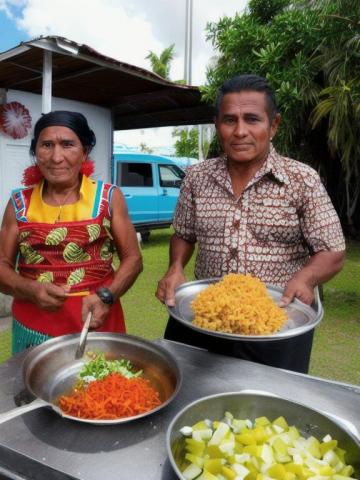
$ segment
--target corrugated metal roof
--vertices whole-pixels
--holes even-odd
[[[52,79],[52,96],[90,103],[112,109],[114,117],[114,130],[122,130],[140,128],[211,123],[213,115],[213,107],[202,103],[199,89],[193,86],[181,85],[168,81],[152,72],[114,59],[101,54],[85,44],[79,44],[63,37],[49,36],[23,42],[18,46],[0,54],[0,88],[21,90],[38,94],[42,93],[43,50],[51,51],[53,68]]]

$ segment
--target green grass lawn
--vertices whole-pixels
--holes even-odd
[[[358,385],[360,384],[360,249],[360,243],[350,243],[348,247],[348,254],[346,264],[342,272],[324,286],[324,305],[325,313],[324,318],[316,331],[310,370],[310,374],[316,376]],[[168,316],[166,309],[154,296],[158,281],[167,269],[168,261],[168,244],[171,233],[171,229],[152,231],[149,243],[142,243],[142,249],[144,264],[144,270],[134,285],[122,300],[126,321],[128,333],[150,339],[162,337]],[[7,358],[10,353],[10,339],[9,332],[1,332],[0,337],[0,360]],[[194,261],[192,260],[186,269],[189,280],[193,279],[193,273]]]

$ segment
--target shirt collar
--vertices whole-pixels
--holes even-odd
[[[286,172],[286,160],[280,155],[276,151],[273,145],[271,143],[269,153],[266,160],[260,169],[256,174],[254,179],[258,179],[266,175],[271,175],[277,180],[282,183],[289,184],[290,180]]]
[[[274,178],[281,183],[289,184],[290,180],[286,172],[286,159],[277,153],[271,142],[269,153],[265,161],[261,167],[250,182],[248,186],[251,186],[265,176],[273,177]],[[223,155],[218,158],[216,162],[212,163],[210,172],[215,179],[225,185],[231,192],[232,190],[231,181],[228,170],[226,156]]]

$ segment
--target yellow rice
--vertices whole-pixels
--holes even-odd
[[[217,283],[209,286],[198,294],[191,304],[195,317],[192,323],[199,327],[228,333],[246,335],[264,335],[278,332],[287,320],[287,316],[285,310],[277,306],[273,299],[268,292],[265,284],[258,278],[242,274],[229,274]]]

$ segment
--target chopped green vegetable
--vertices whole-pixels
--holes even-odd
[[[102,379],[113,373],[118,373],[127,378],[139,377],[142,373],[142,370],[135,371],[134,367],[129,360],[124,359],[116,360],[106,360],[104,353],[87,352],[87,356],[91,358],[91,360],[84,364],[78,376],[80,382],[90,383],[92,381]]]
[[[180,468],[184,479],[189,480],[330,480],[342,480],[353,479],[354,467],[345,464],[345,451],[339,448],[337,441],[327,434],[321,441],[312,436],[304,438],[295,426],[289,426],[284,417],[279,417],[272,421],[265,417],[256,418],[253,422],[248,419],[235,419],[230,412],[226,412],[222,421],[206,419],[198,422],[191,426],[184,426],[179,430],[184,436],[184,450],[173,453]]]

